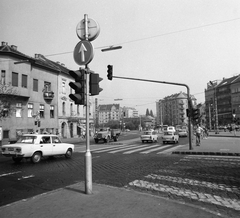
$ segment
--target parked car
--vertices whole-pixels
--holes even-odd
[[[140,138],[142,142],[142,143],[147,142],[157,142],[158,138],[158,135],[156,131],[153,131],[149,130],[151,131],[144,131]]]
[[[177,143],[178,143],[179,139],[179,136],[177,132],[175,131],[167,131],[163,132],[163,134],[162,138],[163,144],[170,142]]]
[[[188,135],[187,131],[184,129],[179,129],[178,132],[179,137],[187,137]]]
[[[72,144],[66,143],[62,143],[60,139],[57,135],[45,134],[23,134],[25,135],[21,136],[19,140],[14,144],[3,145],[2,148],[2,155],[6,156],[7,157],[12,157],[13,161],[15,162],[19,162],[24,158],[31,159],[32,163],[36,163],[40,162],[42,157],[60,155],[65,155],[66,158],[71,158],[72,154],[74,151],[74,145]]]
[[[173,126],[168,126],[164,127],[163,131],[176,131],[175,127]]]

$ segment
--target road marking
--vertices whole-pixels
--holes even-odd
[[[170,149],[165,150],[157,153],[158,154],[162,154],[171,152],[177,149],[178,148],[180,148],[186,146],[185,144],[183,145],[179,145],[174,147]]]
[[[147,154],[154,151],[161,150],[165,148],[171,147],[174,145],[166,145],[168,146],[157,147],[159,148],[152,149],[142,152],[139,153],[146,154]]]
[[[0,177],[2,177],[14,174],[21,173],[21,171],[17,171],[15,172],[2,174],[1,173]]]
[[[130,151],[125,152],[122,154],[129,154],[140,151],[145,150],[150,148],[154,148],[157,149],[154,147],[159,147],[157,148],[158,150],[160,145],[158,144],[156,145],[154,145],[150,146],[137,149]]]
[[[145,147],[148,145],[133,145],[130,147],[126,148],[113,151],[109,152],[110,153],[115,153],[123,151],[130,150],[134,148],[138,148]]]
[[[31,175],[27,176],[23,176],[20,178],[17,179],[20,180],[21,180],[34,177],[34,175]]]

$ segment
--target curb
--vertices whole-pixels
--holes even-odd
[[[172,154],[176,154],[189,155],[209,155],[224,156],[240,156],[240,153],[236,153],[220,152],[204,152],[188,151],[173,151]]]

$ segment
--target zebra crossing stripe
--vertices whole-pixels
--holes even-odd
[[[166,145],[168,146],[164,146],[152,149],[142,152],[139,153],[146,154],[147,154],[154,151],[161,150],[165,149],[166,148],[174,146],[172,145]]]
[[[152,148],[158,147],[158,150],[160,145],[158,144],[156,145],[154,145],[150,146],[137,149],[130,151],[125,152],[122,154],[129,154],[140,151],[145,150],[151,148]]]
[[[161,152],[156,153],[158,154],[162,154],[171,152],[176,149],[179,148],[186,146],[185,144],[183,145],[179,145],[174,147],[170,149],[165,150]]]
[[[134,145],[128,148],[121,149],[109,152],[110,153],[115,153],[124,151],[133,149],[134,148],[138,148],[145,147],[148,145]]]

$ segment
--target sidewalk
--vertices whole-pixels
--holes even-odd
[[[201,144],[200,146],[196,146],[195,140],[196,140],[195,136],[193,137],[192,144],[192,150],[189,150],[189,144],[183,147],[179,148],[172,152],[172,154],[176,154],[205,155],[210,155],[231,156],[240,156],[240,133],[239,131],[235,133],[237,134],[226,132],[219,132],[219,134],[215,134],[215,132],[211,132],[209,133],[209,137],[206,139],[201,139]]]
[[[209,218],[222,217],[215,213],[200,207],[179,202],[131,190],[124,188],[119,188],[102,185],[93,184],[93,194],[87,196],[84,191],[85,187],[83,182],[40,195],[27,199],[16,202],[6,206],[0,207],[1,218],[23,218],[27,217],[42,218],[54,217],[63,218],[77,218],[75,217],[88,218],[135,218],[158,217],[170,218],[174,217],[195,218]]]

